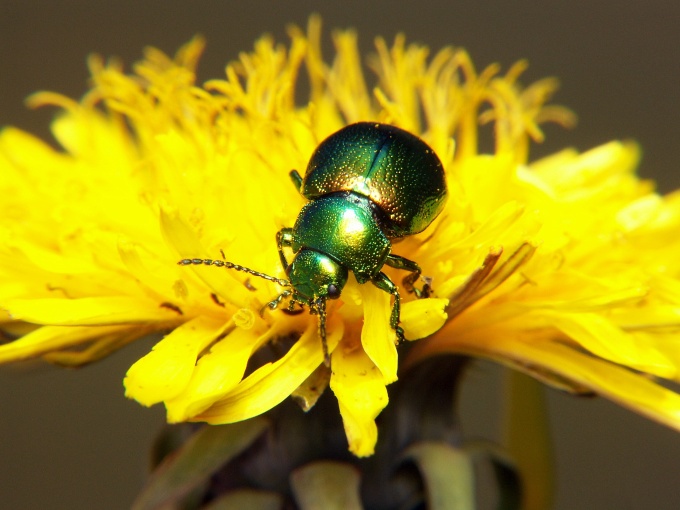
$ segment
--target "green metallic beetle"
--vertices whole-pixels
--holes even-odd
[[[370,122],[361,122],[347,126],[326,138],[312,155],[303,179],[295,169],[289,173],[293,183],[303,196],[311,201],[302,208],[293,227],[280,230],[276,236],[278,253],[289,280],[279,279],[224,260],[186,259],[179,261],[180,265],[200,264],[220,266],[241,271],[290,287],[267,305],[271,309],[276,309],[283,299],[289,299],[288,310],[293,312],[295,304],[310,307],[310,313],[319,315],[319,329],[326,366],[330,363],[326,337],[326,300],[339,298],[351,270],[360,284],[368,282],[394,296],[390,322],[400,341],[404,333],[400,325],[400,297],[398,288],[381,269],[385,265],[411,272],[403,281],[406,290],[421,298],[427,296],[430,290],[427,282],[421,290],[413,286],[422,273],[417,263],[391,252],[393,240],[424,231],[442,210],[447,196],[443,166],[434,151],[424,142],[410,133],[394,126]],[[290,248],[295,255],[289,264],[283,248]]]

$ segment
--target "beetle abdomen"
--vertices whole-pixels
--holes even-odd
[[[327,194],[342,191],[350,191],[366,196],[382,210],[387,221],[383,227],[388,238],[400,237],[417,233],[425,229],[442,210],[446,197],[446,187],[443,168],[439,158],[427,144],[412,134],[397,127],[376,123],[362,122],[350,125],[331,135],[320,144],[312,155],[305,174],[301,191],[306,198],[312,200]]]

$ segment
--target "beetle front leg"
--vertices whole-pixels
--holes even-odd
[[[292,294],[292,291],[285,291],[280,294],[273,300],[267,303],[261,308],[260,312],[260,316],[263,316],[265,310],[267,309],[271,310],[275,310],[280,304],[282,300],[288,297]]]
[[[414,285],[416,281],[420,278],[422,271],[420,267],[416,262],[394,254],[389,254],[384,262],[389,266],[398,269],[406,270],[411,272],[411,274],[405,277],[402,282],[408,293],[415,293],[417,298],[424,298],[429,297],[431,290],[429,280],[424,284],[422,289],[415,288]]]
[[[398,341],[404,341],[404,330],[399,326],[400,320],[400,295],[397,286],[391,281],[387,275],[381,272],[370,281],[380,289],[385,291],[394,296],[394,302],[391,313],[390,325],[396,332]]]
[[[276,237],[277,247],[280,259],[285,272],[289,265],[283,252],[283,247],[292,247],[293,235],[293,228],[284,228],[277,232]]]

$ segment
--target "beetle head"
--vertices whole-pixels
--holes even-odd
[[[289,280],[294,291],[296,300],[307,305],[311,305],[321,300],[338,298],[348,279],[348,269],[321,252],[304,249],[297,253],[287,270]]]

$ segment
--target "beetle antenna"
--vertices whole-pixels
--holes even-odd
[[[288,287],[292,285],[286,280],[271,276],[264,273],[258,272],[246,267],[224,260],[202,259],[183,259],[178,262],[178,265],[206,265],[211,266],[224,267],[228,269],[232,269],[253,275],[275,283],[281,286]]]

